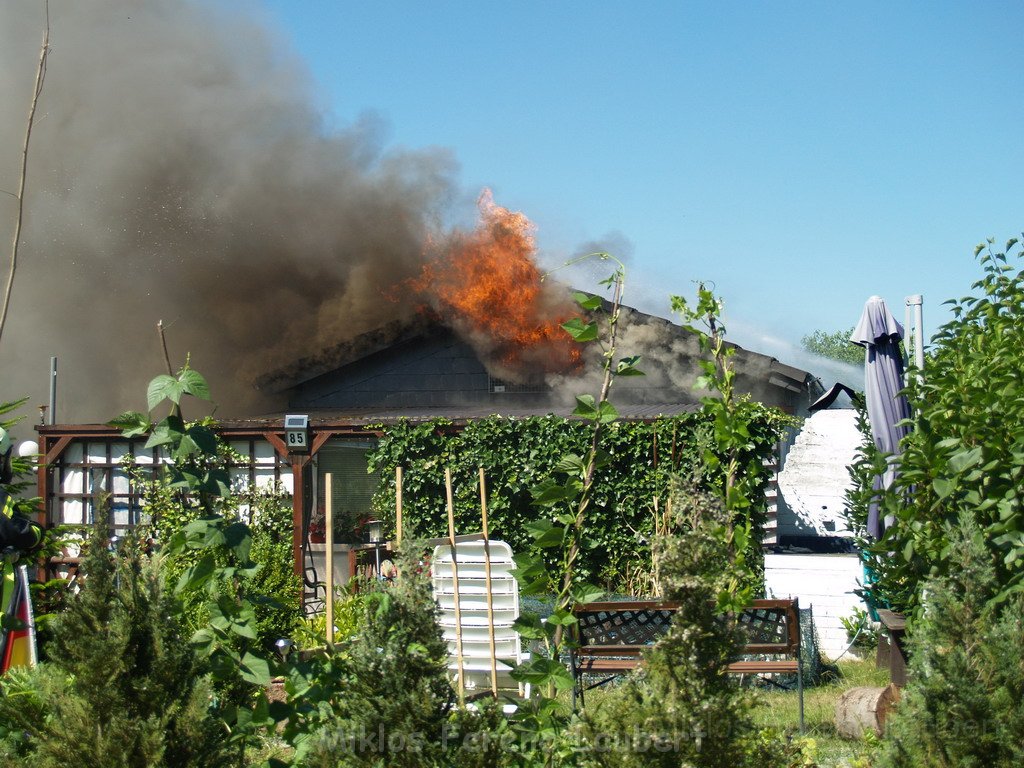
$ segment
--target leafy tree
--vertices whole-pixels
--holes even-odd
[[[154,424],[148,414],[128,412],[113,421],[127,437],[148,435],[147,448],[161,446],[174,463],[162,466],[157,488],[165,495],[163,512],[175,514],[181,525],[161,544],[161,556],[172,563],[188,564],[175,574],[174,595],[179,598],[191,598],[190,604],[209,620],[193,631],[190,644],[208,666],[219,693],[213,712],[230,735],[230,743],[242,765],[248,748],[264,730],[275,725],[266,691],[271,679],[272,653],[259,642],[256,607],[264,599],[251,588],[261,567],[252,560],[253,536],[248,524],[223,512],[225,499],[230,495],[229,479],[211,421],[185,422],[180,403],[187,396],[209,401],[211,392],[204,377],[186,364],[176,375],[162,374],[149,383],[147,394],[149,411],[169,403],[169,414]],[[173,606],[184,616],[180,599]]]
[[[863,365],[865,353],[862,347],[853,344],[849,341],[854,329],[851,325],[850,329],[831,332],[817,330],[812,333],[801,338],[801,345],[806,351],[818,356],[854,365]]]
[[[158,570],[142,552],[139,540],[131,536],[124,538],[116,555],[107,549],[108,532],[101,523],[94,530],[86,549],[81,592],[69,602],[67,611],[54,623],[54,657],[34,676],[35,705],[25,706],[25,701],[5,689],[0,704],[0,718],[9,730],[19,729],[26,735],[17,759],[37,768],[77,765],[102,767],[219,766],[225,761],[226,732],[208,716],[209,692],[203,669],[176,620],[174,606],[162,589]]]
[[[947,574],[960,567],[949,545],[949,535],[964,514],[976,521],[993,556],[1002,600],[1024,588],[1024,510],[1020,490],[1024,475],[1024,393],[1019,372],[1024,368],[1024,274],[1020,244],[1011,239],[1003,252],[995,252],[990,243],[975,250],[984,274],[973,286],[971,294],[951,303],[953,317],[933,339],[922,377],[909,376],[907,391],[914,417],[911,433],[903,440],[897,481],[879,496],[880,513],[896,519],[879,542],[863,541],[879,580],[870,588],[875,600],[908,612],[917,608],[924,579]],[[885,458],[867,444],[855,469],[850,509],[854,526],[864,526],[872,474],[884,465]]]

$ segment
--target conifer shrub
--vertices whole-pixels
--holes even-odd
[[[125,537],[116,554],[107,550],[108,533],[104,525],[96,525],[86,549],[81,591],[69,601],[66,612],[54,622],[52,659],[25,681],[32,695],[17,696],[5,687],[0,716],[9,731],[19,729],[22,737],[10,764],[43,768],[76,765],[117,768],[194,768],[223,765],[225,734],[208,713],[210,693],[203,671],[176,617],[171,601],[162,591],[158,569],[142,552],[137,538]]]
[[[787,765],[786,746],[778,739],[758,733],[752,718],[753,696],[728,675],[727,666],[739,656],[744,640],[735,620],[715,607],[734,576],[734,555],[730,550],[728,530],[730,518],[718,500],[694,488],[674,496],[677,533],[660,541],[656,552],[665,599],[681,603],[667,634],[645,654],[643,666],[584,711],[581,730],[586,766],[628,768],[689,765],[726,767]]]
[[[909,624],[910,679],[895,714],[888,721],[877,766],[897,768],[938,768],[1007,767],[1024,765],[1024,599],[1018,594],[1008,600],[996,600],[1001,584],[991,547],[986,545],[981,527],[966,514],[952,533],[950,558],[960,565],[945,576],[927,582],[922,613]]]
[[[336,656],[343,680],[337,700],[333,702],[335,713],[334,724],[324,728],[309,758],[309,765],[336,768],[343,766],[402,766],[406,768],[447,765],[445,738],[447,724],[455,706],[455,695],[447,672],[448,652],[437,618],[438,611],[426,569],[418,567],[412,551],[407,549],[399,560],[400,576],[393,584],[374,580],[363,585],[361,628],[345,642],[344,654]]]

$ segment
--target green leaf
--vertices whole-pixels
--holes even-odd
[[[526,527],[534,538],[533,541],[534,546],[544,548],[548,548],[560,546],[564,540],[565,528],[559,525],[554,525],[548,521],[542,521],[539,523],[527,523]]]
[[[242,657],[240,664],[240,676],[246,681],[261,686],[266,686],[270,684],[271,680],[271,675],[269,665],[267,660],[249,653],[245,653]]]
[[[955,486],[954,482],[950,480],[942,478],[936,478],[932,480],[932,485],[939,499],[944,499],[949,496]]]
[[[574,601],[581,604],[589,603],[599,601],[604,596],[605,592],[599,588],[589,583],[584,582],[582,583],[573,584],[571,592]]]
[[[202,482],[198,484],[199,490],[212,495],[222,497],[230,496],[230,478],[227,470],[222,468],[212,469],[203,476]]]
[[[170,400],[177,405],[183,392],[183,387],[179,381],[170,375],[163,374],[152,379],[148,387],[147,394],[148,409],[151,411],[165,399]]]
[[[551,479],[547,479],[542,483],[530,489],[533,499],[532,504],[535,506],[546,506],[564,501],[571,496],[570,490]]]
[[[538,640],[543,639],[546,635],[541,619],[536,613],[528,612],[523,612],[513,623],[513,628],[523,639],[530,640]]]
[[[596,322],[584,323],[580,318],[573,318],[561,326],[574,340],[581,343],[585,342],[592,341],[598,338],[598,326]]]
[[[641,356],[633,356],[621,359],[615,370],[615,376],[642,376],[646,375],[643,371],[635,367]]]
[[[555,466],[555,471],[570,474],[583,476],[585,469],[583,459],[579,456],[575,454],[567,454],[561,458]]]
[[[512,670],[510,676],[515,680],[522,682],[528,682],[535,685],[544,685],[552,681],[558,690],[565,690],[571,688],[573,684],[572,678],[566,666],[558,661],[540,656],[536,656]]]
[[[123,413],[106,424],[109,426],[114,427],[122,430],[122,436],[127,437],[131,437],[140,436],[148,432],[152,425],[150,419],[145,415],[138,412],[131,411]]]
[[[212,456],[216,455],[218,448],[217,438],[215,432],[207,426],[198,424],[191,424],[185,431],[188,436],[193,442],[199,451],[208,456]]]
[[[595,399],[592,395],[579,395],[575,397],[577,405],[572,415],[587,419],[593,419],[597,417],[598,411]]]
[[[574,292],[573,297],[577,304],[582,308],[589,311],[594,311],[602,306],[602,299],[598,296],[588,294],[580,292]]]
[[[182,462],[186,460],[194,454],[199,452],[199,448],[187,433],[182,433],[172,454],[175,462]]]
[[[577,623],[577,619],[573,616],[571,612],[565,609],[559,609],[552,612],[547,618],[547,623],[555,625],[568,626]]]
[[[202,588],[211,578],[216,568],[216,563],[214,557],[210,554],[206,554],[194,565],[189,568],[182,574],[175,588],[175,593],[179,594],[186,590],[194,590]]]
[[[982,458],[982,447],[976,447],[969,450],[962,451],[955,454],[949,459],[949,467],[952,472],[956,473],[960,473],[980,462]]]
[[[190,368],[186,368],[180,372],[178,379],[180,386],[181,392],[203,400],[211,400],[211,395],[207,380],[198,372]]]
[[[227,546],[242,563],[248,563],[250,556],[250,552],[252,544],[252,536],[249,528],[245,523],[239,522],[234,522],[223,531],[224,541]]]
[[[602,401],[598,407],[599,421],[604,424],[610,423],[615,421],[619,418],[619,413],[613,404],[609,401]]]

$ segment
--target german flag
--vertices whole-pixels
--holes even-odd
[[[31,603],[26,565],[21,565],[16,568],[14,575],[14,585],[9,604],[4,612],[2,636],[0,640],[0,674],[6,673],[11,667],[22,666],[35,666],[37,659],[35,629]]]

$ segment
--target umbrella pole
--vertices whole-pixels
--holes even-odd
[[[449,540],[453,585],[453,599],[455,612],[456,632],[457,688],[460,707],[465,705],[464,661],[462,637],[461,609],[455,535],[453,494],[450,468],[445,468],[445,480],[447,504]]]
[[[485,582],[489,635],[492,694],[496,700],[498,696],[496,646],[493,605],[491,560],[489,542],[488,515],[486,494],[485,473],[483,467],[479,467],[479,486],[482,516],[482,527],[485,563]]]

